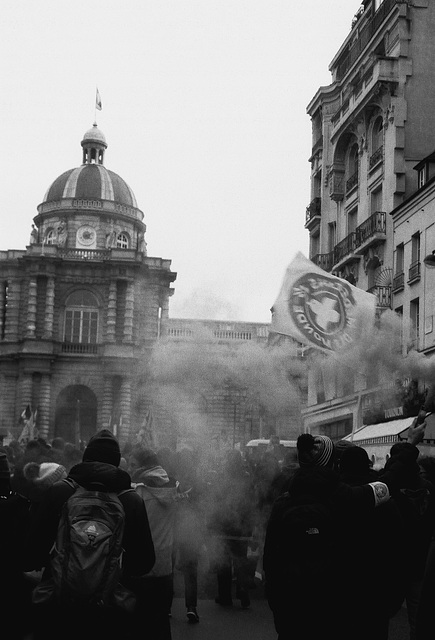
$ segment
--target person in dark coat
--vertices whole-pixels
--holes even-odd
[[[353,550],[352,557],[342,563],[341,573],[343,598],[340,603],[340,608],[346,621],[349,636],[354,640],[388,640],[390,618],[399,611],[405,596],[405,577],[403,569],[403,562],[399,561],[407,544],[403,519],[396,501],[392,497],[389,501],[370,511],[363,511],[358,508],[349,508],[344,523],[348,543],[347,548]],[[361,486],[377,480],[379,475],[373,470],[367,453],[362,447],[355,446],[344,449],[339,464],[340,480],[353,487]],[[379,597],[377,585],[382,585],[382,597]]]
[[[7,625],[7,637],[11,640],[23,640],[31,629],[30,624],[31,587],[32,583],[25,576],[22,561],[26,533],[29,525],[29,501],[12,490],[10,480],[10,471],[6,452],[1,447],[0,454],[0,546],[2,552],[0,588],[0,611],[3,625]]]
[[[407,564],[402,568],[406,573],[406,592],[405,596],[408,620],[410,631],[410,640],[415,640],[416,636],[417,614],[428,552],[435,525],[435,486],[421,474],[417,453],[414,457],[413,463],[409,465],[400,490],[394,492],[393,495],[402,514],[406,531],[407,547]],[[390,457],[385,466],[387,470],[398,455],[412,445],[406,442],[397,442],[390,448]]]
[[[359,486],[352,486],[341,481],[333,468],[335,460],[333,443],[328,437],[303,434],[298,438],[297,445],[300,469],[293,476],[288,491],[276,500],[267,526],[263,562],[267,600],[274,616],[274,620],[279,640],[317,640],[322,637],[332,637],[336,640],[348,640],[352,635],[343,616],[336,614],[336,609],[348,588],[343,583],[343,569],[350,560],[343,552],[351,543],[346,537],[346,519],[350,510],[370,514],[378,506],[390,500],[390,491],[398,489],[409,464],[413,464],[415,448],[401,452],[389,469],[382,475],[382,479]],[[301,506],[305,508],[313,504],[321,527],[306,527],[304,546],[312,545],[312,557],[291,545],[287,532],[294,524],[294,507]],[[425,423],[417,425],[415,420],[409,431],[409,442],[416,444],[423,438]],[[325,535],[320,536],[324,524]],[[314,564],[313,557],[318,558]]]
[[[130,490],[131,480],[127,472],[119,468],[121,455],[118,442],[110,431],[103,429],[91,438],[83,454],[83,461],[70,470],[68,478],[84,488],[118,493],[125,512],[125,523],[123,541],[122,582],[126,585],[133,578],[148,573],[153,566],[155,561],[154,547],[146,511],[143,502],[135,492]],[[117,607],[87,609],[85,622],[82,609],[76,609],[73,605],[61,606],[52,594],[45,604],[34,604],[35,628],[34,640],[51,640],[60,637],[64,640],[74,640],[78,638],[89,640],[101,637],[107,640],[131,637],[129,633],[130,617]],[[41,584],[49,584],[50,574],[50,551],[56,538],[62,506],[75,491],[74,487],[65,480],[61,480],[50,487],[45,493],[32,521],[29,534],[26,562],[29,570],[45,567]]]

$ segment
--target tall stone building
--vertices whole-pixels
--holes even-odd
[[[40,435],[49,439],[59,435],[72,442],[87,441],[96,430],[104,426],[115,428],[121,441],[126,441],[139,429],[147,410],[147,399],[142,389],[150,353],[168,316],[168,304],[176,274],[171,272],[171,260],[147,256],[145,236],[146,226],[132,190],[120,176],[106,168],[104,163],[107,144],[104,136],[95,123],[82,139],[82,164],[58,176],[48,189],[33,221],[30,243],[25,250],[0,251],[0,373],[1,433],[18,436],[20,414],[28,405],[37,411],[37,425]]]
[[[403,247],[395,247],[392,211],[399,220],[399,206],[417,188],[421,173],[413,169],[424,158],[430,156],[435,146],[435,112],[433,108],[435,40],[432,36],[435,28],[435,3],[423,0],[365,0],[353,19],[350,32],[330,64],[332,84],[319,88],[306,109],[312,120],[311,201],[307,207],[306,228],[310,235],[310,258],[326,271],[346,279],[353,284],[376,295],[379,310],[402,306],[404,314],[412,313],[411,324],[418,326],[421,321],[416,300],[420,295],[413,292],[420,279],[420,238],[416,227],[405,285],[400,252]],[[322,378],[317,369],[310,373],[308,404],[304,418],[305,427],[315,433],[326,433],[339,438],[367,421],[379,407],[376,398],[384,383],[373,371],[371,377],[350,372],[340,381]],[[386,420],[397,407],[383,407]],[[407,290],[407,310],[403,305],[403,286]]]

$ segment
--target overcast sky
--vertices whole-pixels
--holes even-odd
[[[310,199],[311,124],[305,108],[320,86],[330,84],[329,64],[350,30],[351,21],[359,6],[358,0],[314,0],[305,3],[288,0],[74,0],[2,0],[0,4],[0,57],[1,81],[0,156],[2,195],[0,222],[0,250],[25,248],[29,241],[32,221],[50,183],[63,172],[82,164],[80,140],[95,118],[95,90],[98,85],[103,107],[96,119],[107,140],[106,167],[121,175],[134,191],[147,227],[148,255],[172,259],[172,269],[178,273],[169,316],[267,322],[288,264],[299,250],[308,256],[308,234],[304,227],[305,209]]]

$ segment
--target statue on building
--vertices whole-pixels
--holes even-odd
[[[106,248],[108,249],[114,247],[116,244],[116,234],[115,230],[112,230],[112,231],[106,234]]]
[[[67,232],[66,225],[64,221],[61,221],[58,226],[57,229],[57,242],[58,246],[62,247],[66,247],[67,237]]]
[[[140,232],[138,235],[138,251],[144,254],[145,255],[147,255],[147,244],[145,240],[145,236],[144,232]]]
[[[32,224],[32,228],[30,236],[30,244],[37,244],[38,242],[38,229],[34,226],[36,225]]]

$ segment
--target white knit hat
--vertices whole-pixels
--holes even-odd
[[[39,464],[35,462],[30,462],[25,465],[23,470],[24,476],[27,480],[34,483],[41,488],[48,488],[56,482],[67,477],[67,472],[64,466],[53,462],[46,462]]]

